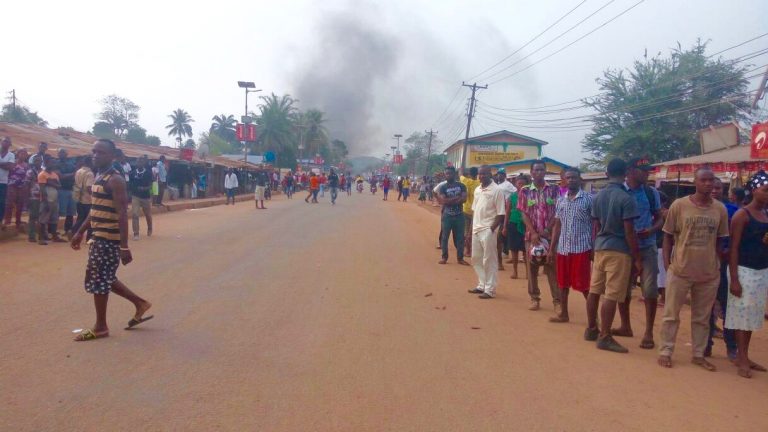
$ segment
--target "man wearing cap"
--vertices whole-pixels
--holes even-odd
[[[658,290],[657,280],[658,270],[658,251],[656,245],[656,235],[661,230],[663,219],[660,214],[660,198],[657,190],[647,185],[649,173],[653,168],[647,158],[636,158],[629,159],[626,180],[624,186],[635,201],[638,215],[634,222],[634,227],[639,247],[643,270],[641,274],[632,273],[626,299],[618,307],[621,323],[620,327],[612,330],[613,336],[628,337],[633,337],[633,332],[630,321],[631,290],[638,275],[645,306],[646,328],[639,348],[651,349],[655,347],[653,331],[657,308]]]

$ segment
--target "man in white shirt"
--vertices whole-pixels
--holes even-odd
[[[489,299],[494,298],[497,284],[498,265],[497,254],[497,236],[500,228],[503,224],[506,212],[504,191],[493,181],[490,167],[482,166],[478,174],[481,184],[476,188],[472,205],[473,214],[472,233],[472,260],[473,266],[478,276],[478,286],[468,292],[478,294],[480,299]]]
[[[0,143],[0,220],[2,220],[4,216],[9,175],[9,171],[15,166],[15,157],[14,153],[10,152],[11,138],[5,137]]]
[[[225,176],[225,180],[224,184],[226,195],[226,205],[229,205],[231,199],[233,206],[235,203],[235,192],[239,186],[238,179],[236,175],[230,167]]]

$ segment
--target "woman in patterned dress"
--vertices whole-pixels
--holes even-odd
[[[727,308],[725,327],[735,331],[738,352],[736,362],[739,375],[745,378],[751,378],[753,370],[765,372],[766,368],[749,359],[749,348],[752,332],[762,328],[768,287],[768,175],[762,171],[753,176],[746,188],[750,202],[734,214],[731,224],[731,238],[729,268],[730,289]]]

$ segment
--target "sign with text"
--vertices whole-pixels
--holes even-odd
[[[473,164],[494,164],[510,162],[524,159],[524,152],[509,152],[487,151],[476,151],[473,148],[469,156],[469,161]]]
[[[768,122],[764,123],[753,124],[751,138],[751,146],[750,157],[753,159],[768,159]]]

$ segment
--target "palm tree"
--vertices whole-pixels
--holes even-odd
[[[260,114],[256,120],[258,127],[259,142],[263,145],[265,150],[278,151],[282,148],[291,144],[293,141],[294,134],[293,119],[296,108],[293,107],[294,99],[287,95],[279,97],[273,93],[269,96],[263,96],[259,98],[263,101],[259,106]]]
[[[227,141],[235,141],[236,138],[235,133],[235,126],[237,122],[233,115],[220,114],[222,115],[217,115],[212,118],[213,122],[210,127],[209,132],[217,135]]]
[[[323,144],[328,144],[329,140],[329,133],[327,129],[324,125],[327,121],[324,117],[324,112],[316,109],[310,109],[303,113],[302,117],[303,124],[305,125],[307,133],[307,142],[317,142],[318,147]]]
[[[193,137],[192,129],[190,123],[194,121],[188,113],[180,108],[175,110],[169,117],[172,119],[172,123],[166,126],[166,129],[169,129],[168,134],[170,136],[177,135],[180,143],[184,136]]]

